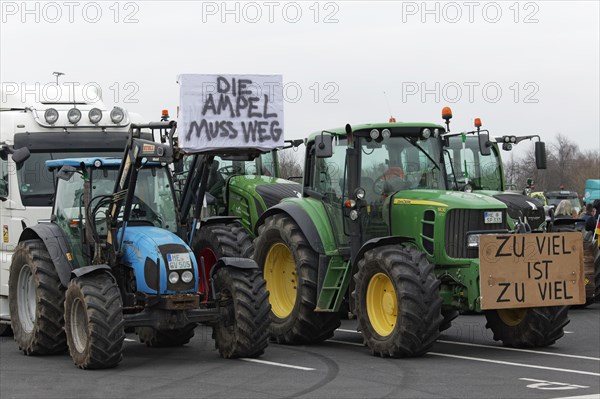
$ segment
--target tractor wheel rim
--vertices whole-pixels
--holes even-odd
[[[196,258],[198,264],[199,270],[199,276],[198,289],[200,293],[204,293],[207,299],[210,289],[210,282],[207,287],[203,287],[204,283],[204,279],[202,275],[201,262],[201,258],[205,259],[204,260],[204,266],[206,281],[209,282],[210,280],[210,272],[212,268],[217,262],[217,255],[212,249],[207,247],[201,250],[200,254]]]
[[[35,280],[31,269],[29,265],[25,264],[20,270],[18,278],[18,285],[17,296],[19,319],[23,330],[27,333],[31,333],[34,328],[36,317],[37,309]]]
[[[393,283],[387,275],[383,273],[377,273],[371,277],[367,288],[366,299],[367,314],[372,327],[376,333],[383,337],[389,336],[393,331],[397,323],[398,307],[398,303]]]
[[[275,243],[269,250],[265,260],[264,275],[269,293],[269,299],[272,309],[273,314],[279,318],[287,318],[292,312],[296,303],[297,289],[297,279],[295,263],[292,253],[286,245],[282,243]]]
[[[73,338],[73,342],[77,351],[82,354],[85,350],[88,342],[88,329],[87,312],[83,303],[80,298],[75,298],[72,305],[71,312],[71,319],[70,326],[71,334]]]
[[[520,324],[525,318],[527,314],[527,309],[521,308],[519,309],[501,309],[497,310],[498,315],[504,324],[511,326],[516,326]]]

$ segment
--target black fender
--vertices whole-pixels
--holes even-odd
[[[200,227],[208,225],[221,224],[228,224],[232,222],[240,222],[240,217],[236,216],[212,216],[214,217],[209,217],[201,219],[200,223]]]
[[[56,270],[62,285],[66,288],[71,280],[71,274],[75,268],[68,258],[72,256],[69,244],[62,230],[57,225],[50,223],[40,223],[24,229],[19,239],[19,242],[32,239],[41,239],[44,243],[50,255],[53,264]]]
[[[307,239],[313,250],[319,254],[325,254],[324,247],[317,229],[313,221],[304,209],[293,203],[281,203],[270,208],[259,217],[255,227],[255,235],[258,235],[258,229],[268,217],[272,216],[279,213],[284,213],[293,219]]]
[[[108,270],[112,278],[116,281],[112,275],[111,271],[113,270],[106,264],[100,264],[96,265],[93,265],[77,268],[71,271],[73,277],[81,277],[86,275],[91,274],[99,270]]]
[[[414,238],[410,237],[400,236],[388,236],[376,238],[369,240],[363,244],[357,254],[353,259],[352,264],[356,267],[357,263],[363,256],[365,252],[374,248],[386,245],[397,245],[409,242],[415,243]]]
[[[254,260],[249,258],[231,257],[221,257],[217,262],[212,268],[210,272],[211,280],[216,272],[216,271],[224,267],[231,267],[239,269],[258,269],[258,265]]]

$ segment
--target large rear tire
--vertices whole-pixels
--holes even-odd
[[[202,257],[204,261],[205,277],[208,282],[210,278],[210,272],[218,260],[223,257],[236,257],[251,258],[253,250],[252,240],[250,236],[241,224],[237,222],[231,222],[222,224],[209,224],[199,229],[192,247],[199,266]],[[203,288],[203,278],[199,283],[200,291],[208,295],[208,291]]]
[[[484,312],[487,320],[486,327],[492,329],[494,341],[502,341],[505,346],[518,348],[533,347],[542,347],[551,345],[564,335],[563,327],[569,323],[568,312],[568,307],[564,306],[559,306],[555,307],[545,307],[514,309],[510,309],[488,310]]]
[[[422,355],[428,351],[439,336],[441,324],[443,320],[441,309],[442,302],[439,292],[439,282],[434,274],[434,266],[428,262],[424,254],[414,248],[395,245],[388,245],[366,251],[363,258],[358,262],[358,273],[354,276],[356,285],[354,295],[358,316],[359,328],[362,332],[364,340],[374,355],[385,357],[412,357]]]
[[[149,347],[173,347],[182,346],[188,343],[193,337],[196,324],[191,324],[183,328],[171,330],[159,330],[149,327],[139,327],[134,330],[138,336],[141,343],[145,343]]]
[[[122,359],[123,344],[125,337],[121,298],[119,290],[113,278],[105,272],[98,272],[73,279],[70,283],[66,293],[65,306],[65,327],[70,354],[75,365],[83,369],[102,369],[115,367]]]
[[[316,312],[318,271],[318,255],[312,248],[297,224],[285,214],[277,214],[267,218],[264,224],[259,229],[259,235],[255,242],[255,260],[263,272],[267,285],[271,307],[271,321],[270,334],[275,341],[282,344],[300,344],[319,343],[331,337],[340,324],[340,317],[338,313]]]
[[[9,307],[11,315],[11,322],[15,340],[22,351],[27,355],[48,355],[64,352],[67,348],[64,328],[64,306],[65,290],[60,281],[47,249],[41,239],[34,239],[19,243],[13,256],[10,268],[9,285]]]
[[[217,306],[221,315],[220,321],[213,325],[213,337],[220,356],[224,358],[255,357],[262,355],[268,344],[268,329],[270,321],[269,317],[270,307],[265,282],[259,270],[255,269],[239,269],[232,267],[221,267],[214,275],[214,282]]]

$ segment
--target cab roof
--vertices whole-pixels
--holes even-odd
[[[440,129],[443,133],[446,129],[441,125],[427,122],[421,123],[410,123],[398,122],[396,123],[369,123],[365,124],[351,125],[353,132],[364,130],[377,129],[383,129],[387,128],[391,130],[395,128],[436,128]],[[326,129],[323,131],[333,134],[337,136],[345,136],[346,132],[345,127],[339,127],[331,129]],[[318,131],[309,135],[308,141],[312,141],[317,135],[321,135],[322,131]]]

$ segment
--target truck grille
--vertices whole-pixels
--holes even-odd
[[[507,230],[507,219],[506,210],[502,210],[502,223],[494,224],[484,224],[484,210],[458,209],[454,209],[449,211],[446,217],[445,234],[445,250],[449,257],[454,258],[478,258],[480,249],[476,248],[468,249],[466,245],[467,232],[471,231],[494,230]]]

